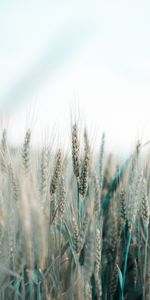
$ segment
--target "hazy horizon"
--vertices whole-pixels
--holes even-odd
[[[149,17],[150,5],[149,1],[128,1],[124,2],[116,1],[78,1],[74,2],[66,1],[42,1],[20,2],[16,1],[6,1],[0,4],[0,34],[1,38],[0,53],[0,79],[1,83],[0,96],[0,117],[3,128],[8,124],[10,139],[14,144],[20,143],[27,127],[36,127],[35,143],[40,143],[42,134],[52,136],[55,132],[59,142],[58,131],[65,141],[68,139],[70,119],[70,110],[77,114],[76,110],[79,106],[79,118],[82,126],[86,125],[92,138],[96,140],[98,146],[103,130],[106,134],[108,149],[125,153],[131,150],[137,139],[142,138],[143,143],[150,140],[149,104],[150,98],[150,21]]]

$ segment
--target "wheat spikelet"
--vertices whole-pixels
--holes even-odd
[[[113,298],[117,288],[118,282],[118,269],[116,264],[115,262],[113,269],[111,277],[110,286],[110,293],[112,300]]]
[[[73,233],[73,237],[74,247],[77,255],[79,255],[79,230],[78,225],[74,217],[72,221]]]
[[[132,156],[132,158],[130,162],[129,169],[128,179],[128,183],[131,187],[132,184],[134,184],[135,180],[135,178],[137,175],[139,162],[140,148],[141,144],[140,146],[139,140],[136,146],[135,150]]]
[[[55,164],[51,181],[50,186],[50,193],[51,197],[50,202],[50,216],[51,222],[55,222],[55,224],[58,217],[58,204],[56,202],[56,191],[59,185],[60,177],[61,177],[62,167],[62,154],[60,149],[59,149],[56,155],[55,160]]]
[[[99,229],[97,227],[96,232],[96,258],[95,262],[96,266],[96,271],[99,275],[100,272],[101,260],[101,245],[102,247],[101,242],[101,233]]]
[[[14,171],[11,164],[9,164],[8,167],[8,173],[10,185],[12,186],[12,192],[14,201],[17,202],[19,201],[19,186],[15,177]]]
[[[140,173],[141,174],[137,174],[137,175],[134,179],[134,180],[132,179],[131,185],[128,186],[128,189],[126,195],[127,214],[128,225],[130,232],[131,232],[135,224],[136,219],[138,210],[139,202],[139,192],[143,175]]]
[[[25,173],[26,174],[28,174],[30,170],[30,149],[31,137],[31,133],[30,128],[26,133],[23,146],[22,153],[22,160]]]
[[[132,156],[131,162],[130,162],[128,178],[126,185],[125,201],[126,207],[126,215],[130,232],[131,232],[135,223],[137,215],[138,208],[139,192],[139,187],[141,183],[142,177],[141,172],[139,175],[139,168],[138,170],[139,164],[139,158],[140,148],[140,144],[138,143],[134,152]]]
[[[60,194],[59,199],[60,197],[59,201],[59,205],[58,209],[60,214],[60,217],[63,218],[64,216],[65,211],[66,197],[66,192],[65,181],[64,176],[61,176],[60,183]]]
[[[95,265],[95,275],[97,290],[97,296],[98,300],[100,300],[100,299],[102,295],[102,290],[101,273],[101,260],[102,244],[102,227],[101,230],[98,228],[96,228],[96,242],[95,247],[96,252]]]
[[[116,205],[115,201],[111,208],[112,212],[111,217],[111,226],[110,231],[111,237],[110,235],[111,249],[111,253],[113,257],[115,257],[115,253],[117,253],[117,246],[119,239],[119,221],[117,217],[116,210],[116,208],[115,203]]]
[[[80,194],[84,199],[86,195],[87,194],[88,186],[88,179],[89,169],[90,159],[90,155],[89,144],[87,142],[87,134],[85,134],[85,142],[84,157],[81,171],[80,180],[79,191],[80,189]]]
[[[42,150],[41,165],[41,176],[40,189],[41,195],[43,199],[44,200],[45,200],[47,192],[48,176],[48,170],[49,162],[48,158],[49,156],[49,152],[47,148],[45,148]]]
[[[145,178],[143,176],[142,185],[142,201],[141,206],[142,204],[142,209],[141,213],[143,222],[145,226],[147,226],[149,222],[149,206],[147,192],[147,186]]]
[[[4,129],[2,134],[1,145],[1,168],[2,172],[6,171],[8,156],[8,150],[7,137],[7,133],[6,129]]]
[[[7,150],[7,133],[6,129],[4,129],[2,134],[1,147],[3,152],[5,153]]]
[[[85,149],[85,152],[88,152],[90,156],[90,145],[88,136],[86,128],[85,127],[84,134],[84,143],[85,147],[84,145]]]
[[[7,209],[7,215],[8,235],[8,241],[9,249],[10,269],[14,271],[15,271],[15,263],[16,247],[16,243],[17,225],[18,217],[17,213],[18,213],[16,204],[18,201],[18,189],[15,178],[13,169],[10,163],[8,163],[7,168],[7,176],[8,192],[8,196]]]
[[[120,200],[120,211],[121,223],[124,224],[126,223],[127,216],[126,215],[126,209],[125,194],[125,190],[122,188],[121,187],[120,196],[119,194]]]
[[[54,195],[55,195],[57,187],[58,187],[59,180],[61,175],[62,159],[62,154],[60,149],[59,149],[56,155],[56,160],[54,169],[53,174],[50,185],[50,192],[51,196]]]
[[[72,130],[72,154],[73,170],[75,175],[77,179],[77,181],[80,175],[80,166],[79,149],[79,144],[78,133],[78,129],[76,124],[74,124]]]

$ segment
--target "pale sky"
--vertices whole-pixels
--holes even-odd
[[[35,133],[34,138],[36,143],[40,143],[45,129],[51,135],[60,135],[65,139],[69,137],[70,115],[70,110],[77,112],[79,106],[80,114],[79,118],[82,125],[86,124],[92,139],[96,139],[99,145],[101,134],[105,130],[107,147],[111,150],[125,151],[130,149],[138,138],[142,137],[144,142],[150,139],[150,12],[150,2],[134,0],[127,1],[99,0],[88,1],[80,0],[73,1],[69,0],[48,0],[12,1],[6,0],[0,2],[0,81],[1,85],[0,94],[0,110],[3,126],[7,125],[12,143],[20,143],[27,126],[33,126]]]

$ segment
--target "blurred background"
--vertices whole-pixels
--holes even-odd
[[[82,126],[86,125],[95,145],[99,146],[102,132],[106,132],[106,143],[108,150],[123,153],[130,151],[138,138],[142,138],[143,143],[150,140],[150,38],[150,2],[145,0],[141,1],[135,0],[126,1],[108,0],[79,1],[63,0],[44,0],[16,1],[6,0],[0,2],[0,113],[1,129],[7,126],[11,143],[17,145],[22,142],[25,131],[29,127],[33,128],[34,134],[34,142],[37,146],[48,137],[52,136],[64,141],[69,140],[71,115],[78,119]]]

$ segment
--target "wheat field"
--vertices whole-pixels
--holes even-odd
[[[70,153],[66,154],[62,149],[58,148],[56,153],[52,153],[50,148],[46,146],[36,152],[32,149],[32,130],[27,130],[21,147],[13,150],[7,140],[7,130],[3,130],[0,147],[0,280],[0,300],[25,299],[48,300],[105,300],[150,299],[150,246],[149,242],[150,182],[150,173],[149,158],[142,155],[143,147],[138,141],[133,152],[119,165],[112,155],[105,155],[105,134],[102,135],[98,157],[93,157],[89,136],[86,129],[80,141],[78,124],[74,123],[71,129],[71,142]]]

